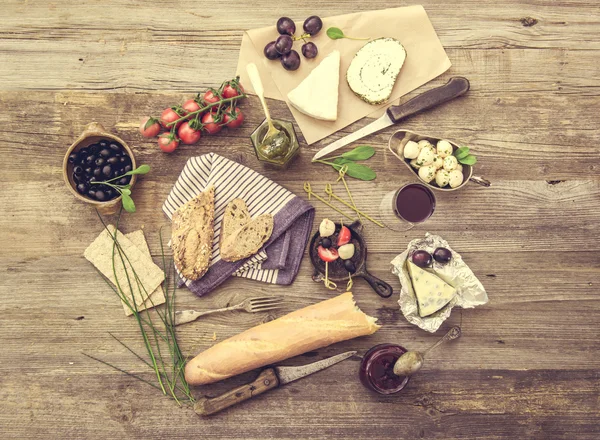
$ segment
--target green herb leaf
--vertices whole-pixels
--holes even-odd
[[[361,145],[363,146],[359,146],[352,150],[342,154],[342,157],[353,161],[366,160],[373,156],[376,153],[373,147],[365,145]]]
[[[131,190],[128,188],[118,188],[119,192],[123,195],[131,196]]]
[[[352,160],[345,158],[341,157],[334,159],[333,163],[340,165],[343,165],[352,162]]]
[[[326,32],[329,38],[334,39],[332,40],[340,39],[344,38],[344,34],[342,30],[336,27],[329,27]]]
[[[472,155],[468,155],[465,157],[457,160],[462,164],[467,165],[474,165],[477,161],[476,157]]]
[[[374,180],[376,177],[376,173],[369,167],[365,165],[359,164],[351,162],[346,163],[347,169],[346,174],[351,177],[361,180],[366,181]]]
[[[126,175],[130,175],[147,174],[150,170],[150,166],[145,164],[141,165],[135,169],[124,174]]]
[[[122,194],[122,203],[123,207],[127,212],[134,213],[136,210],[135,205],[132,198],[130,196],[126,194]]]
[[[462,158],[466,157],[469,155],[469,151],[470,151],[468,147],[461,147],[454,151],[453,155],[459,160]]]

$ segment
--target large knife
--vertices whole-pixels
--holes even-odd
[[[334,142],[320,150],[312,159],[313,162],[339,149],[366,136],[398,123],[403,120],[413,115],[432,108],[465,94],[469,89],[470,85],[468,80],[463,77],[453,77],[445,85],[435,88],[423,93],[400,105],[394,106],[390,106],[380,118],[351,134],[344,137]]]
[[[307,376],[316,372],[320,371],[347,359],[357,353],[356,351],[350,351],[337,355],[306,365],[295,367],[277,366],[265,369],[259,375],[254,381],[229,391],[219,396],[211,398],[205,397],[197,401],[194,406],[194,410],[197,414],[206,416],[214,414],[222,410],[259,395],[267,391],[289,383]]]

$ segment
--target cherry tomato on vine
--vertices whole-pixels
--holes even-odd
[[[160,131],[160,126],[159,122],[156,118],[149,117],[142,119],[139,130],[143,137],[149,138],[156,137]]]
[[[166,125],[175,121],[183,116],[181,110],[177,111],[173,108],[167,108],[161,113],[160,120],[161,125],[166,129],[170,129],[174,127],[170,126]]]
[[[163,152],[172,153],[179,146],[179,142],[171,132],[165,132],[159,136],[158,141],[159,146]]]
[[[201,136],[201,131],[191,128],[189,122],[186,121],[181,124],[178,130],[178,136],[182,143],[189,145],[194,144],[200,140]]]
[[[215,122],[216,113],[211,112],[203,115],[202,120],[204,127],[209,134],[215,134],[222,130],[222,122]]]
[[[216,103],[220,101],[220,97],[213,92],[212,90],[209,90],[204,93],[203,98],[204,102],[208,103],[206,104]]]
[[[235,106],[235,110],[230,111],[223,114],[223,126],[231,128],[237,128],[241,126],[244,120],[244,116],[239,108]]]
[[[182,106],[183,110],[185,110],[187,115],[187,113],[195,112],[201,108],[199,104],[193,99],[188,99]]]
[[[231,98],[240,95],[240,94],[236,88],[230,84],[228,84],[224,87],[223,92],[223,96],[226,98]],[[238,83],[238,86],[242,94],[243,92],[244,94],[244,89],[241,84]]]

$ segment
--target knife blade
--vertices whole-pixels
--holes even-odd
[[[435,88],[423,93],[400,105],[388,107],[383,116],[353,133],[346,136],[336,141],[325,147],[315,154],[312,160],[313,162],[341,148],[366,136],[398,123],[403,120],[411,116],[437,106],[465,94],[469,90],[470,86],[469,81],[463,77],[452,77],[445,85]]]
[[[349,358],[357,353],[356,351],[349,351],[312,363],[297,367],[277,366],[265,369],[259,375],[254,381],[236,388],[216,397],[209,398],[204,397],[196,401],[194,405],[194,410],[197,414],[205,416],[210,415],[259,395],[267,391],[300,379],[327,368]]]

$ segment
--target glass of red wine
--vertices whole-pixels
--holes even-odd
[[[381,219],[385,226],[396,231],[406,231],[430,218],[434,212],[436,204],[436,199],[431,189],[419,183],[411,183],[403,186],[399,189],[388,193],[384,196],[380,206],[380,213]]]

